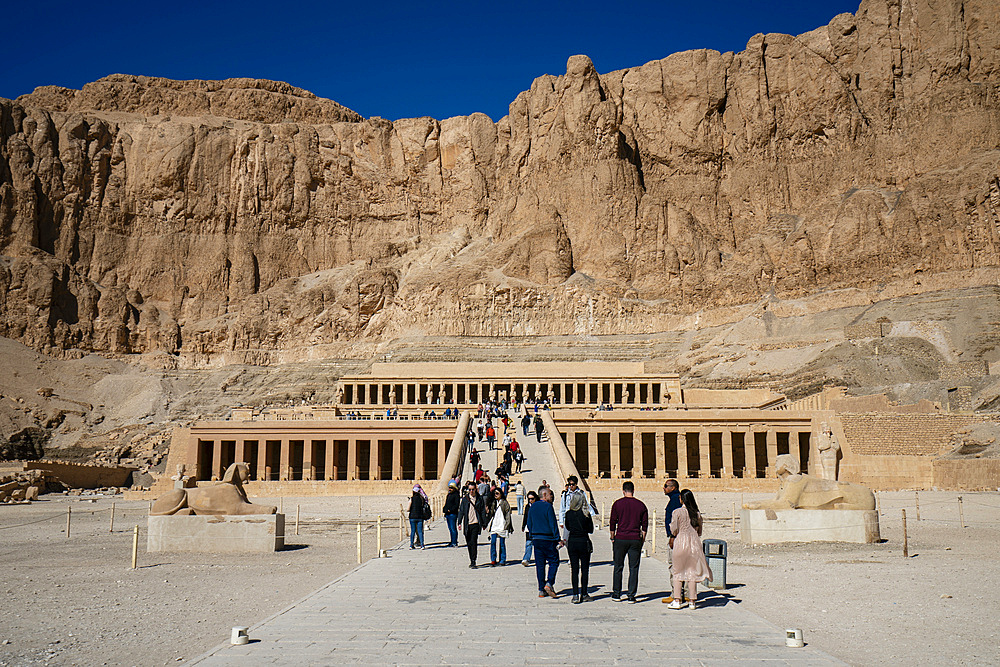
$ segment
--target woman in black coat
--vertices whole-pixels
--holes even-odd
[[[408,514],[410,525],[410,549],[414,549],[416,540],[420,549],[424,549],[424,528],[425,512],[429,505],[419,485],[414,486],[409,507]]]
[[[484,499],[478,493],[477,488],[474,482],[469,482],[467,495],[462,498],[459,509],[458,526],[464,526],[464,533],[469,554],[471,569],[476,569],[476,564],[478,544],[478,538],[486,522],[486,509]]]
[[[588,594],[590,558],[592,549],[590,537],[594,530],[593,520],[586,506],[585,496],[580,493],[574,493],[571,499],[569,508],[565,514],[566,545],[571,567],[573,594],[572,603],[576,604],[593,599]]]
[[[458,520],[460,504],[460,496],[457,483],[453,480],[449,482],[449,489],[443,509],[443,513],[447,523],[450,535],[449,547],[457,547],[458,543],[457,520]]]

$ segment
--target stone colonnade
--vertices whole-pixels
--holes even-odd
[[[554,405],[571,406],[592,406],[605,403],[636,407],[675,405],[681,401],[679,384],[676,379],[650,378],[625,379],[621,378],[591,378],[487,381],[456,379],[433,381],[410,379],[379,379],[343,378],[340,384],[340,405],[348,407],[373,407],[436,405],[461,406],[473,406],[489,400],[516,400],[520,402],[543,402],[550,399]]]
[[[791,453],[799,460],[803,473],[807,470],[815,448],[811,419],[783,420],[778,423],[679,423],[638,421],[632,424],[602,424],[560,420],[556,414],[557,424],[581,474],[591,479],[604,478],[676,478],[680,479],[703,478],[766,478],[772,476],[777,455]]]
[[[405,479],[434,480],[440,477],[454,435],[455,423],[449,420],[420,422],[377,422],[377,427],[360,427],[354,422],[312,423],[299,421],[292,427],[277,426],[272,422],[229,423],[225,422],[203,423],[192,427],[187,449],[186,468],[198,480],[218,479],[233,462],[247,462],[251,481],[272,481],[398,480]]]

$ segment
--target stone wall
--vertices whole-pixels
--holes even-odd
[[[871,414],[840,414],[839,417],[852,452],[859,456],[880,456],[893,455],[933,457],[948,450],[951,436],[960,430],[974,424],[986,421],[985,418],[968,415],[938,414]]]

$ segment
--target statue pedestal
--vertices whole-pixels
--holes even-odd
[[[799,509],[791,510],[741,509],[741,542],[748,544],[766,544],[788,542],[839,542],[872,543],[880,539],[878,512],[874,510],[815,510]]]
[[[270,553],[284,548],[284,514],[261,515],[187,516],[148,516],[147,552],[171,551],[180,552],[233,553]]]

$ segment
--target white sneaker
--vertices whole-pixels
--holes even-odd
[[[675,598],[668,606],[667,608],[677,610],[681,609],[685,606],[681,601]]]
[[[696,609],[696,604],[695,600],[689,600],[687,604],[688,608],[693,610]]]

